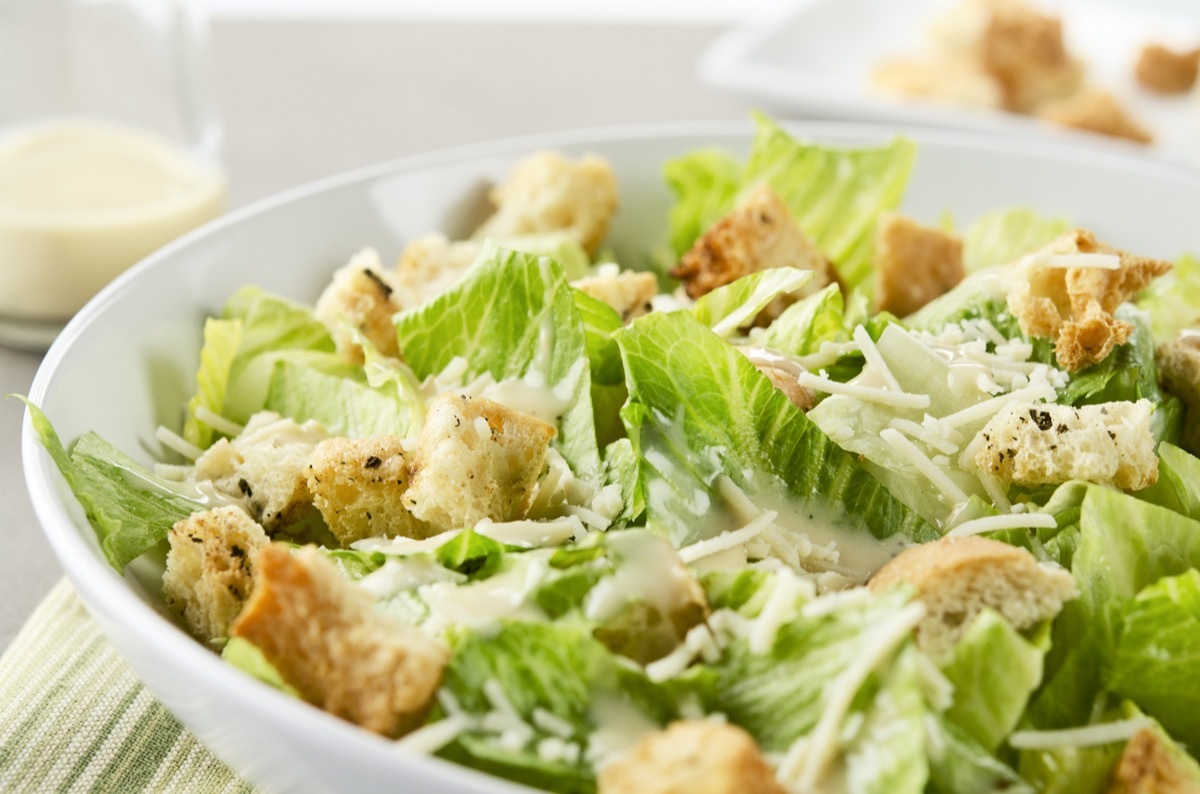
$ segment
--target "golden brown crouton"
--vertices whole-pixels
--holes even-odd
[[[587,154],[574,161],[555,151],[538,151],[520,162],[513,168],[507,181],[495,187],[489,195],[497,210],[473,235],[474,239],[497,238],[562,231],[570,234],[590,253],[594,253],[604,238],[619,202],[615,174],[607,161],[593,154]]]
[[[232,629],[233,635],[252,642],[304,700],[366,729],[392,738],[401,735],[420,725],[440,684],[449,653],[444,646],[415,627],[403,625],[375,610],[367,591],[342,577],[334,566],[311,547],[293,553],[283,545],[271,545],[260,552],[252,594]]]
[[[176,523],[168,534],[169,548],[163,580],[163,592],[168,607],[182,614],[192,632],[201,639],[207,641],[228,636],[230,627],[251,592],[252,578],[258,554],[269,542],[264,530],[239,507],[228,505],[194,514]]]
[[[784,790],[777,782],[772,771],[752,737],[741,728],[731,724],[705,720],[675,722],[664,730],[651,733],[641,739],[630,754],[601,770],[598,781],[600,794],[783,794]]]
[[[960,537],[947,536],[935,542],[910,547],[881,568],[869,581],[871,590],[882,591],[902,582],[916,587],[927,612],[915,631],[918,644],[935,659],[945,658],[982,609],[991,608],[1021,631],[1056,615],[1065,603],[1077,594],[1071,574],[1060,568],[1040,565],[1029,551],[997,541],[976,536]]]
[[[315,316],[331,330],[339,354],[352,364],[363,363],[363,351],[347,327],[360,331],[384,356],[399,357],[397,336],[392,320],[399,307],[392,299],[393,287],[387,281],[377,253],[369,248],[354,256],[348,264],[336,271],[330,284],[322,293],[316,304]]]
[[[1160,734],[1150,728],[1142,728],[1131,738],[1113,768],[1106,794],[1197,794],[1200,790],[1200,783],[1194,770],[1189,768],[1186,753],[1179,749],[1166,746]]]
[[[1200,454],[1200,332],[1186,331],[1177,339],[1162,345],[1155,351],[1160,381],[1163,388],[1183,401],[1187,409],[1181,442],[1181,446],[1193,454]]]
[[[357,439],[333,438],[319,443],[310,456],[307,477],[308,488],[330,531],[345,546],[364,538],[382,536],[427,537],[431,531],[428,525],[412,516],[401,499],[409,484],[409,468],[403,440],[396,436],[378,436]]]
[[[1135,75],[1140,85],[1149,90],[1164,94],[1188,92],[1195,85],[1200,67],[1200,48],[1187,52],[1177,52],[1158,44],[1148,44],[1141,51],[1135,69]]]
[[[405,249],[399,258],[392,275],[391,282],[395,289],[392,299],[402,309],[412,308],[422,304],[452,287],[466,274],[484,246],[480,241],[451,241],[442,234],[428,234],[413,240]]]
[[[999,82],[1007,109],[1028,114],[1045,101],[1067,97],[1077,90],[1083,78],[1083,65],[1066,50],[1060,18],[1042,14],[1020,2],[992,3],[991,15],[983,29],[978,45],[978,52],[985,70]]]
[[[657,278],[653,273],[625,270],[619,270],[616,265],[612,265],[613,272],[604,272],[572,282],[571,286],[609,305],[619,313],[624,323],[650,312],[650,302],[659,292]]]
[[[430,405],[411,467],[411,482],[402,500],[414,516],[429,523],[435,533],[472,526],[485,517],[499,522],[524,518],[529,509],[534,487],[542,469],[549,443],[557,433],[555,427],[537,418],[483,398],[447,393],[436,397]]]
[[[1091,232],[1076,228],[1063,234],[1046,247],[1009,265],[1007,269],[1008,307],[1017,319],[1024,334],[1055,340],[1058,364],[1070,372],[1103,360],[1117,344],[1124,343],[1133,331],[1133,325],[1110,317],[1120,304],[1132,298],[1154,279],[1170,270],[1170,263],[1124,252],[1097,241]],[[1118,267],[1111,269],[1101,267],[1057,266],[1054,259],[1077,254],[1102,254],[1118,257]]]
[[[711,227],[682,258],[670,275],[681,280],[689,296],[694,299],[749,274],[773,268],[790,267],[815,271],[815,277],[792,297],[798,298],[814,293],[829,284],[840,280],[831,262],[806,238],[785,204],[769,185],[761,184],[744,196],[730,213]]]
[[[1031,487],[1076,479],[1108,485],[1130,491],[1140,490],[1156,482],[1158,474],[1155,441],[1149,425],[1153,406],[1147,399],[1136,402],[1113,402],[1079,407],[1051,404],[1010,403],[1000,410],[980,431],[984,443],[974,458],[978,467],[1003,481]]]
[[[265,411],[254,414],[241,433],[232,440],[222,439],[214,444],[196,461],[195,476],[201,487],[213,487],[226,498],[239,500],[270,534],[315,514],[306,480],[308,458],[313,448],[329,435],[318,423],[311,421],[301,424],[272,412]]]
[[[1153,143],[1153,135],[1133,119],[1111,94],[1099,89],[1092,88],[1082,90],[1066,98],[1044,103],[1037,109],[1037,116],[1053,123],[1146,144]]]
[[[898,213],[887,212],[880,215],[876,229],[876,282],[875,301],[878,309],[903,317],[916,311],[960,282],[964,274],[961,239],[934,228],[928,227]]]

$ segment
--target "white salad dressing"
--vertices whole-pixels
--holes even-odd
[[[222,212],[227,181],[220,172],[194,161],[171,143],[146,131],[99,121],[63,119],[13,131],[0,139],[0,263],[0,314],[30,318],[68,318],[104,284],[157,248]]]
[[[462,585],[444,581],[423,585],[417,589],[417,594],[429,609],[429,616],[421,627],[435,635],[455,626],[477,629],[489,629],[503,619],[546,620],[543,612],[527,601],[529,594],[538,584],[545,571],[545,561],[552,551],[534,550],[512,558],[514,564],[510,568],[480,581]]]
[[[584,604],[585,615],[590,620],[605,622],[617,616],[626,605],[633,601],[642,601],[662,615],[668,615],[687,602],[692,589],[691,577],[673,547],[663,539],[644,530],[628,530],[608,536],[607,543],[618,564],[613,575],[602,579],[588,592]]]

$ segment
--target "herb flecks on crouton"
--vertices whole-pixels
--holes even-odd
[[[400,353],[392,317],[400,308],[393,299],[393,288],[375,251],[368,248],[355,256],[347,265],[336,271],[332,280],[317,301],[315,316],[331,330],[339,354],[351,364],[363,363],[363,352],[352,331],[358,331],[384,356],[399,357]]]
[[[176,523],[168,534],[169,547],[163,579],[163,592],[168,606],[182,615],[191,631],[199,638],[208,641],[228,636],[230,627],[251,592],[253,572],[259,552],[269,544],[265,531],[238,506],[229,505],[197,513]]]
[[[540,419],[483,398],[447,393],[439,396],[431,403],[413,460],[411,482],[402,499],[413,515],[429,524],[436,533],[471,526],[482,520],[508,521],[524,518],[529,509],[535,484],[541,472],[549,444],[556,434],[556,428]]]
[[[367,591],[342,577],[333,564],[311,547],[294,552],[274,543],[260,552],[252,595],[232,628],[233,635],[250,641],[303,699],[331,713],[381,735],[396,738],[421,724],[439,687],[449,653],[441,643],[416,628],[399,623],[376,610]]]
[[[984,443],[975,456],[976,466],[1004,481],[1030,487],[1079,479],[1135,492],[1157,481],[1158,463],[1150,421],[1153,405],[1147,399],[1136,402],[1113,402],[1079,407],[1051,404],[1010,403],[1000,410],[980,431]]]
[[[410,483],[408,455],[404,440],[396,436],[378,436],[357,439],[335,438],[320,442],[310,456],[307,477],[308,488],[331,533],[345,546],[357,540],[375,536],[425,538],[431,533],[428,525],[413,516],[401,500]]]

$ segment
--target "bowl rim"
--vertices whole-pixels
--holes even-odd
[[[387,763],[385,753],[398,770],[415,764],[430,778],[445,784],[467,785],[481,791],[530,791],[527,787],[430,755],[402,751],[394,743],[265,686],[232,668],[143,600],[82,537],[69,510],[55,487],[62,477],[37,438],[28,409],[22,423],[21,447],[26,485],[38,521],[57,558],[90,612],[119,612],[143,639],[154,642],[197,687],[219,687],[271,721],[286,720],[306,730],[317,730],[343,753],[346,763]],[[111,282],[71,319],[47,353],[30,388],[29,401],[42,405],[68,350],[141,275],[201,241],[246,223],[276,208],[326,192],[391,176],[479,159],[525,153],[540,148],[610,144],[622,141],[677,139],[682,141],[735,136],[750,140],[754,129],[750,121],[692,121],[591,127],[500,138],[406,156],[324,177],[260,199],[199,227],[141,260]],[[854,123],[779,119],[779,123],[791,133],[819,141],[884,142],[900,134],[919,144],[1038,158],[1061,158],[1113,172],[1128,172],[1192,186],[1200,193],[1200,171],[1133,155],[996,133],[872,122]]]

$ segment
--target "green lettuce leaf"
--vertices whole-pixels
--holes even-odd
[[[200,354],[200,364],[197,371],[197,391],[190,399],[187,405],[183,436],[188,442],[202,449],[206,449],[215,441],[213,429],[196,418],[196,410],[202,406],[218,414],[223,410],[231,369],[241,341],[243,326],[242,320],[224,320],[211,317],[206,319],[203,334],[204,341]]]
[[[961,794],[965,792],[992,792],[996,794],[1034,794],[1035,790],[1010,767],[983,748],[968,732],[942,715],[936,715],[926,726],[932,734],[929,753],[930,777],[929,790],[935,794]]]
[[[1063,218],[1043,218],[1030,208],[1021,208],[991,211],[980,216],[963,232],[963,265],[968,274],[996,265],[1007,264],[1050,243],[1060,234],[1068,230],[1071,225]]]
[[[221,653],[222,659],[258,680],[278,690],[295,697],[299,697],[299,693],[284,680],[282,676],[255,645],[242,637],[233,637],[228,640]]]
[[[817,352],[823,342],[844,341],[848,336],[844,323],[844,302],[841,290],[836,284],[832,284],[790,306],[763,331],[751,334],[752,341],[757,345],[795,356],[806,356]]]
[[[334,435],[353,437],[390,434],[408,436],[414,414],[412,403],[399,399],[395,388],[387,386],[373,387],[368,383],[363,369],[345,363],[333,353],[318,360],[299,361],[284,359],[276,362],[262,407],[301,422],[314,419]]]
[[[1009,733],[1015,728],[1025,709],[1029,697],[1040,683],[1045,649],[1027,640],[1009,623],[997,613],[989,609],[981,612],[954,648],[954,655],[942,671],[954,687],[954,701],[944,716],[963,730],[986,751],[995,752]]]
[[[743,165],[731,154],[720,150],[707,149],[692,152],[667,162],[664,167],[664,176],[676,199],[668,218],[670,244],[676,259],[680,258],[709,227],[729,211],[737,194],[743,183]]]
[[[693,316],[720,337],[726,338],[753,322],[759,313],[775,300],[801,288],[811,280],[814,275],[812,271],[793,268],[776,268],[749,274],[702,296],[690,310]]]
[[[554,443],[579,478],[599,482],[603,476],[590,395],[591,380],[587,352],[587,333],[572,290],[561,267],[550,259],[487,245],[463,281],[422,306],[398,315],[395,324],[407,364],[420,379],[441,373],[454,357],[462,357],[468,365],[460,381],[464,384],[486,373],[499,382],[507,378],[525,378],[546,383],[565,404]]]
[[[642,486],[646,495],[648,525],[682,545],[726,529],[712,505],[717,479],[724,475],[751,494],[781,482],[789,502],[852,532],[869,531],[878,539],[897,534],[916,539],[936,538],[936,530],[897,500],[863,468],[856,456],[839,448],[742,355],[685,312],[647,315],[618,334],[631,399],[622,413],[634,448],[642,458]],[[761,482],[751,482],[756,472],[768,476]]]
[[[1137,305],[1149,313],[1154,340],[1160,344],[1175,339],[1184,328],[1200,327],[1200,259],[1192,255],[1184,255],[1174,263],[1172,271],[1154,281],[1138,296]]]
[[[1171,735],[1190,747],[1200,748],[1200,692],[1195,685],[1200,679],[1200,572],[1193,568],[1175,576],[1163,578],[1143,589],[1126,608],[1122,617],[1118,642],[1108,682],[1111,691],[1132,701],[1162,724]]]
[[[504,555],[504,547],[498,542],[467,528],[438,548],[435,553],[437,561],[444,567],[466,575],[471,580],[478,580],[486,578],[498,570]]]
[[[45,414],[36,406],[25,400],[35,432],[83,508],[108,562],[119,572],[130,562],[163,541],[174,524],[195,512],[207,509],[206,505],[177,493],[170,482],[162,480],[94,433],[84,433],[67,451]]]
[[[1200,521],[1200,459],[1180,448],[1169,443],[1163,443],[1158,448],[1159,460],[1158,479],[1155,484],[1139,492],[1138,497],[1148,502],[1164,507],[1194,520]]]

